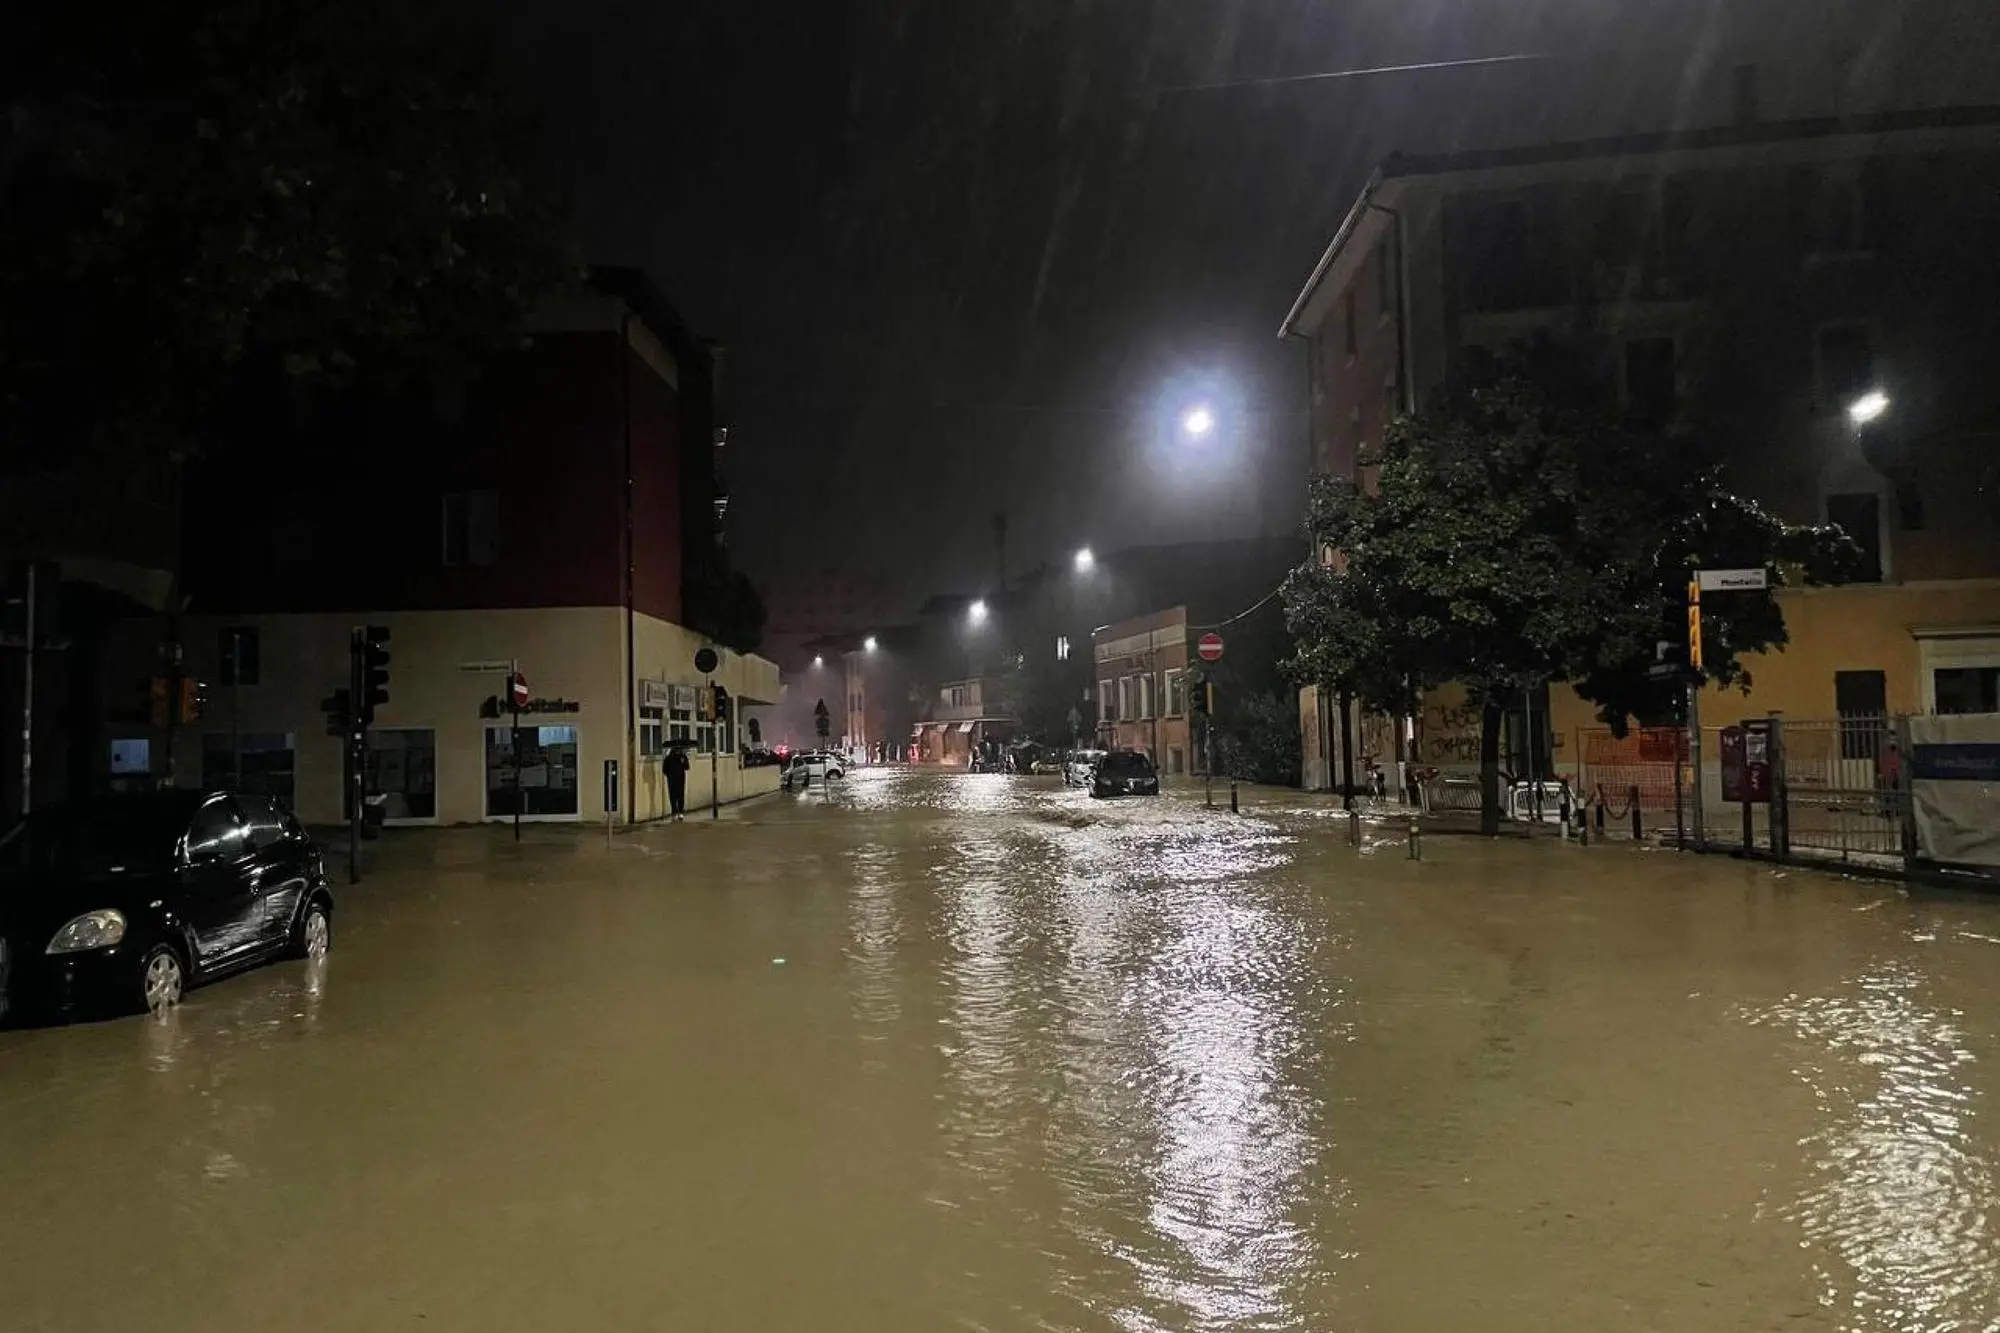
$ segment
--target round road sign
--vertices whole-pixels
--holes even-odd
[[[509,703],[512,708],[518,709],[526,705],[530,699],[528,683],[524,674],[517,672],[510,675],[508,683]]]
[[[1210,632],[1203,635],[1198,641],[1197,650],[1202,660],[1213,663],[1221,659],[1224,651],[1224,640],[1218,633]]]

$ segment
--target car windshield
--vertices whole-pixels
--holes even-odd
[[[191,812],[182,802],[135,800],[94,802],[38,810],[0,837],[0,875],[34,872],[85,875],[109,875],[158,867],[170,863]]]
[[[1145,755],[1134,752],[1122,752],[1107,755],[1100,763],[1099,772],[1107,776],[1124,777],[1149,776],[1152,772],[1152,765]]]

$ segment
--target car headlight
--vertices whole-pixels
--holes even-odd
[[[51,955],[79,952],[111,947],[122,940],[126,932],[126,918],[115,909],[99,909],[79,916],[66,923],[55,935],[45,952]]]

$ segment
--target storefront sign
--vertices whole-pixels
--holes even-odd
[[[581,704],[577,701],[559,698],[532,697],[526,700],[519,709],[520,715],[580,713]],[[480,717],[497,718],[508,712],[506,701],[496,694],[487,698],[480,706]]]
[[[640,706],[644,707],[667,708],[669,704],[671,687],[662,681],[642,680],[640,684],[641,690]]]
[[[698,704],[698,688],[691,685],[675,685],[671,687],[671,705],[674,710],[693,713]]]

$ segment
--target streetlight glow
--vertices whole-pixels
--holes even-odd
[[[984,599],[976,599],[968,606],[968,615],[971,623],[975,625],[981,624],[987,619],[988,609]]]
[[[1888,396],[1882,390],[1870,390],[1852,401],[1847,408],[1847,413],[1852,424],[1856,426],[1867,425],[1882,416],[1891,404]]]
[[[877,651],[878,643],[876,636],[870,635],[865,638],[863,646],[865,652],[870,653]]]
[[[1084,547],[1076,552],[1074,559],[1074,567],[1078,573],[1088,573],[1094,566],[1095,560],[1094,555],[1090,548]]]
[[[1197,438],[1205,436],[1213,429],[1215,421],[1212,411],[1205,405],[1198,405],[1187,412],[1182,419],[1182,428],[1187,435]]]
[[[822,655],[815,655],[812,664],[815,669],[821,668],[824,664]]]

